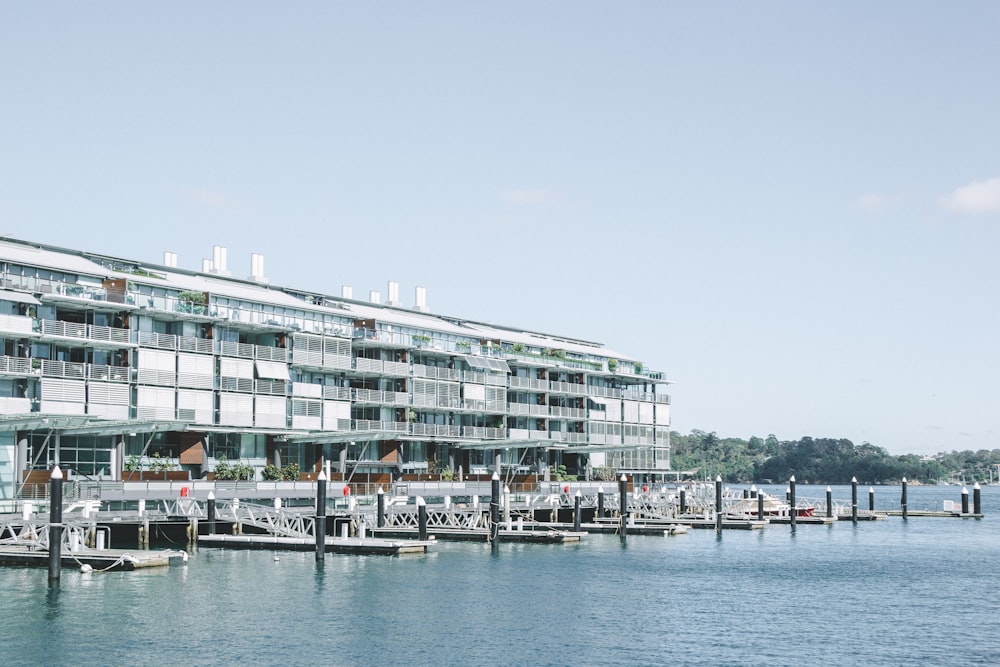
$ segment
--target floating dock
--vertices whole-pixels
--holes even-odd
[[[144,550],[98,549],[85,548],[78,551],[69,552],[64,550],[61,554],[61,564],[63,568],[76,569],[81,568],[85,565],[96,571],[129,571],[142,568],[161,567],[187,562],[189,556],[185,551],[169,550]],[[8,544],[0,547],[0,565],[40,566],[44,567],[48,565],[49,554],[47,550],[41,550],[25,545]]]
[[[971,519],[980,519],[984,518],[984,514],[980,513],[965,513],[953,511],[908,510],[906,513],[907,518],[924,517],[952,518]],[[902,510],[891,510],[885,513],[890,516],[903,516]]]
[[[565,543],[578,543],[586,533],[582,532],[543,530],[510,530],[500,529],[499,534],[500,542],[519,543],[558,544]],[[488,533],[481,529],[428,528],[428,532],[433,534],[434,539],[441,541],[475,541],[484,542],[488,540]],[[372,533],[387,537],[416,538],[419,529],[402,527],[371,528]]]
[[[410,553],[426,553],[428,547],[434,544],[433,540],[422,541],[412,540],[391,540],[374,537],[352,537],[342,538],[327,537],[325,541],[325,551],[331,553],[361,555],[396,555]],[[244,534],[236,535],[214,534],[198,536],[198,547],[210,547],[244,549],[257,549],[307,551],[313,551],[317,548],[315,539],[277,536],[262,534]]]

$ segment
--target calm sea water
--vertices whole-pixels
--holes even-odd
[[[983,488],[984,520],[917,518],[817,526],[772,526],[754,532],[697,530],[677,537],[630,537],[624,546],[616,536],[589,536],[578,546],[503,545],[495,556],[485,544],[441,543],[429,555],[394,557],[327,556],[321,565],[308,553],[247,551],[201,549],[186,566],[125,573],[84,574],[66,569],[59,588],[49,589],[44,568],[0,568],[0,665],[360,665],[431,664],[590,665],[637,664],[732,665],[936,665],[1000,663],[1000,487]],[[960,500],[958,487],[910,487],[910,509],[940,509],[942,499]],[[899,487],[878,487],[877,508],[898,508]],[[798,486],[797,497],[824,498],[825,487]],[[849,487],[834,488],[835,499],[849,500]],[[860,494],[860,507],[867,508],[866,486]]]

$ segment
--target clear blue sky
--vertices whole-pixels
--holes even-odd
[[[250,252],[262,252],[271,283],[334,292],[349,283],[360,298],[396,279],[407,304],[420,284],[437,312],[598,340],[673,378],[673,429],[715,431],[721,436],[844,437],[904,453],[1000,447],[1000,341],[996,289],[1000,275],[1000,2],[749,2],[19,3],[0,4],[0,233],[153,262],[174,250],[181,266],[197,270],[216,244],[226,246],[234,275],[248,275]]]

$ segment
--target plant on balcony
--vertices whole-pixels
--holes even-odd
[[[551,471],[557,481],[577,481],[578,477],[575,475],[571,475],[567,474],[567,469],[565,465],[560,465]]]
[[[615,358],[609,358],[607,361],[607,365],[609,372],[615,372],[618,366],[619,361]]]
[[[453,469],[445,468],[440,471],[440,481],[453,481],[457,478],[457,474]]]
[[[471,350],[471,343],[467,341],[457,341],[456,344],[456,348],[461,349],[467,350]]]
[[[616,476],[615,469],[608,466],[598,466],[593,468],[593,478],[600,481],[616,481]]]
[[[141,471],[142,465],[140,457],[138,455],[132,454],[126,460],[124,466],[124,470],[128,472],[134,472]]]
[[[636,362],[634,367],[636,375],[637,374],[641,374],[643,370],[643,364],[640,362]]]
[[[254,470],[252,466],[240,462],[230,463],[226,457],[224,456],[219,458],[213,471],[215,480],[220,481],[248,481],[253,479],[254,475]]]
[[[429,343],[431,339],[429,336],[423,335],[413,335],[412,338],[412,342],[415,346],[420,347]]]
[[[204,292],[192,291],[182,291],[178,293],[176,308],[177,312],[182,312],[196,314],[201,314],[205,312],[205,305],[207,300],[207,296]]]
[[[176,465],[170,458],[161,457],[160,452],[155,452],[149,464],[149,470],[152,472],[168,472],[176,469]]]
[[[268,464],[261,470],[261,476],[264,481],[278,481],[283,480],[281,468],[272,464]]]
[[[525,347],[522,343],[518,342],[513,344],[513,352],[520,354],[520,353],[524,353],[525,349]]]

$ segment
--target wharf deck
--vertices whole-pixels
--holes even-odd
[[[629,534],[632,534],[632,529],[638,526],[657,527],[662,531],[669,526],[697,529],[714,529],[716,525],[714,519],[707,519],[702,516],[682,515],[668,521],[658,522],[647,521],[640,523],[635,523],[629,526]],[[725,518],[722,523],[722,528],[729,530],[754,530],[763,528],[769,522],[746,519]],[[616,529],[610,532],[616,532],[618,523],[616,519],[599,519],[598,522],[602,524],[610,523]]]
[[[984,518],[984,514],[953,512],[955,511],[939,511],[917,510],[907,510],[907,518],[924,517],[951,518],[974,519],[980,519]],[[884,513],[890,516],[902,516],[902,510],[891,510]]]
[[[325,541],[325,551],[329,553],[364,555],[395,555],[409,553],[426,553],[428,547],[434,544],[433,540],[424,541],[410,540],[391,540],[374,537],[353,537],[341,538],[327,537]],[[198,539],[198,547],[212,547],[242,549],[260,549],[302,551],[313,551],[317,545],[313,538],[299,538],[257,534],[228,535],[224,534],[200,535]]]
[[[581,532],[545,530],[509,530],[501,529],[499,533],[499,541],[504,542],[554,544],[580,542],[585,533]],[[484,542],[488,540],[488,531],[480,529],[428,528],[435,539],[441,541],[475,541]],[[372,528],[371,532],[380,536],[390,537],[415,538],[419,529],[402,527]]]
[[[865,512],[858,511],[857,521],[876,521],[885,520],[888,514],[887,512],[879,512],[863,511]],[[852,515],[849,513],[840,513],[836,518],[840,521],[852,521]]]
[[[143,568],[162,567],[187,561],[187,552],[173,550],[144,550],[98,549],[86,548],[71,552],[63,550],[61,554],[61,563],[64,568],[78,568],[87,564],[96,571],[129,571]],[[0,565],[48,566],[48,550],[35,549],[25,545],[8,544],[0,547]]]
[[[797,516],[795,520],[796,525],[830,525],[837,522],[837,517],[815,516]],[[781,525],[790,525],[791,521],[789,517],[768,517],[769,523]]]

